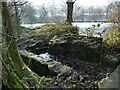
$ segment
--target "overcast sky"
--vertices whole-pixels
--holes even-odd
[[[84,6],[100,6],[109,5],[107,4],[111,2],[112,1],[116,1],[114,0],[76,0],[76,5],[77,3],[80,7],[81,5]],[[32,2],[33,5],[43,5],[45,3],[47,5],[51,5],[55,4],[53,5],[65,4],[66,0],[30,0],[28,1]]]

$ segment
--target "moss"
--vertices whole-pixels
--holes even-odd
[[[117,69],[113,71],[113,72],[106,76],[106,78],[104,78],[98,82],[98,86],[99,90],[109,89],[108,88],[111,90],[118,89],[119,87],[119,82],[118,84],[119,80],[118,82],[119,78],[119,75],[118,77],[119,71],[119,69],[120,65],[116,68]]]
[[[45,36],[43,37],[53,38],[55,34],[56,35],[59,36],[69,34],[67,33],[72,34],[78,33],[77,32],[77,27],[73,26],[65,25],[59,25],[53,24],[55,25],[46,25],[39,27],[34,30],[30,32],[29,37],[38,36],[42,37]]]
[[[3,60],[2,62],[2,71],[3,75],[2,73],[3,79],[2,77],[3,83],[4,85],[8,87],[6,88],[19,88],[17,89],[21,88],[21,90],[24,88],[27,88],[27,85],[20,80],[20,79],[15,72],[14,72],[12,67],[7,65]],[[5,79],[6,79],[6,80],[5,81]]]

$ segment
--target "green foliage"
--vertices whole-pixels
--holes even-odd
[[[108,32],[104,33],[104,39],[103,39],[106,44],[110,46],[120,46],[120,28],[118,27],[115,27],[111,28],[112,29]]]
[[[91,37],[93,37],[93,35],[94,37],[93,32],[90,32],[88,36]]]
[[[95,36],[94,35],[95,28],[99,28],[102,23],[99,23],[96,25],[93,24],[91,27],[86,28],[87,36],[91,37]]]
[[[2,75],[3,79],[2,77],[3,83],[3,84],[7,86],[9,88],[17,88],[23,90],[21,89],[25,88],[27,89],[27,85],[22,82],[14,71],[14,70],[10,65],[6,64],[4,60],[2,62]]]

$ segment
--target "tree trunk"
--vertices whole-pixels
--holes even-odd
[[[84,9],[82,9],[82,20],[84,23]]]
[[[74,2],[66,2],[67,4],[67,20],[65,20],[69,23],[67,24],[73,25],[71,24],[73,21],[73,8]]]
[[[17,29],[16,27],[17,31],[18,38],[20,38],[20,27],[19,29],[20,22],[19,24],[20,21],[18,11],[17,4],[16,3],[18,2],[14,2],[15,9],[16,21],[15,19],[16,23]]]
[[[12,73],[12,72],[8,72],[7,70],[8,70],[7,68],[9,67],[5,68],[5,73],[6,71],[8,76],[9,75],[10,77],[14,77],[13,80],[17,81],[17,79],[20,79],[18,78],[22,79],[22,81],[26,82],[23,84],[26,84],[27,83],[29,88],[33,87],[37,87],[37,88],[41,86],[39,82],[41,78],[36,74],[29,69],[25,64],[22,59],[19,53],[18,48],[16,44],[16,40],[14,36],[13,29],[11,22],[11,20],[7,6],[7,3],[6,2],[2,2],[2,7],[3,7],[2,9],[3,29],[5,31],[6,39],[6,44],[8,45],[6,45],[8,49],[7,50],[7,56],[3,55],[3,57],[7,57],[8,61],[10,59],[12,63],[12,66],[10,63],[10,67],[13,67],[13,72],[13,74],[16,73],[18,74],[12,76],[12,74],[8,74],[11,73]],[[18,80],[19,81],[17,82],[21,85],[20,83],[22,82]],[[8,82],[12,82],[8,80],[10,79],[9,78],[7,80]],[[6,67],[6,66],[3,62],[4,66],[2,67]],[[34,84],[32,83],[31,82],[31,81],[35,83]],[[32,80],[29,79],[33,78],[32,79]],[[12,85],[14,86],[13,83]],[[17,89],[17,84],[16,87]],[[9,66],[8,64],[7,66]],[[17,75],[19,76],[16,76]],[[12,89],[12,86],[11,87]]]
[[[108,19],[108,9],[107,7],[106,14],[106,22]]]
[[[3,29],[5,30],[6,35],[6,39],[8,50],[8,52],[9,58],[10,56],[13,61],[13,65],[17,73],[18,72],[22,69],[22,67],[26,66],[25,65],[21,58],[19,54],[18,49],[16,45],[16,40],[13,33],[13,28],[11,22],[10,16],[8,11],[7,4],[6,2],[2,2],[3,9],[2,12]]]

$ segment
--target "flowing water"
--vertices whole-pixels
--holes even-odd
[[[43,53],[39,54],[39,57],[43,58],[44,61],[49,61],[53,60],[53,56],[51,55],[47,52],[45,53]]]

